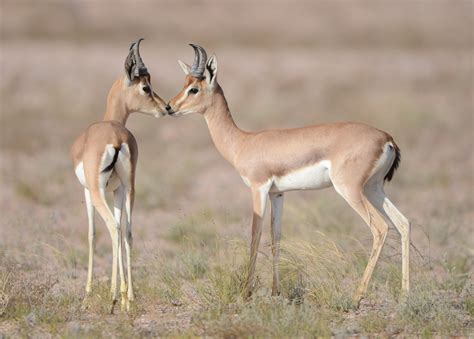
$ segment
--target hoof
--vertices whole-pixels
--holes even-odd
[[[86,295],[83,300],[82,302],[81,309],[84,311],[90,308],[90,295]]]
[[[363,297],[362,295],[357,294],[353,297],[352,302],[353,304],[356,309],[359,309],[361,301],[362,301]]]
[[[402,293],[400,295],[399,299],[399,303],[406,304],[408,302],[409,294],[407,291],[402,291]]]
[[[252,294],[252,290],[251,289],[247,289],[244,293],[243,295],[243,299],[246,301],[247,301],[251,298]]]
[[[110,314],[114,314],[114,308],[117,302],[117,300],[115,299],[111,301],[113,302],[112,303],[110,309]]]
[[[132,302],[135,300],[133,291],[132,291],[128,293],[128,300]]]

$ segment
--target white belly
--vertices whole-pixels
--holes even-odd
[[[319,162],[316,164],[299,169],[282,176],[273,178],[273,184],[270,190],[272,192],[281,192],[295,190],[303,190],[320,189],[332,186],[329,174],[331,163],[327,160]]]

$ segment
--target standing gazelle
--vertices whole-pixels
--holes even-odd
[[[186,75],[184,88],[167,106],[168,113],[176,116],[199,112],[206,120],[213,142],[221,154],[236,168],[246,185],[250,187],[253,201],[252,235],[246,295],[251,295],[257,254],[268,195],[271,203],[271,221],[273,264],[273,280],[272,295],[280,293],[278,264],[280,251],[281,223],[284,192],[294,190],[320,189],[332,186],[365,221],[373,234],[373,246],[366,268],[353,300],[358,304],[365,294],[388,231],[388,221],[392,222],[401,235],[402,249],[402,288],[405,293],[409,291],[409,240],[410,224],[385,195],[383,185],[385,180],[390,181],[400,162],[400,152],[392,137],[387,133],[364,124],[350,122],[323,124],[285,130],[267,130],[255,133],[244,132],[234,123],[221,87],[217,81],[217,60],[214,54],[207,62],[207,54],[201,46],[191,45],[196,52],[192,68],[180,60],[179,63]]]
[[[131,271],[132,226],[131,219],[134,200],[134,183],[138,152],[136,140],[132,134],[125,126],[126,121],[131,113],[136,112],[152,115],[158,118],[166,114],[165,103],[152,89],[150,75],[141,58],[139,51],[140,38],[136,43],[132,44],[128,55],[125,61],[125,74],[114,83],[108,95],[106,111],[103,121],[90,125],[75,141],[71,150],[71,155],[76,175],[84,188],[89,224],[89,257],[86,293],[90,294],[92,288],[93,262],[95,243],[95,234],[94,211],[96,209],[105,222],[112,239],[113,251],[112,276],[111,280],[112,312],[117,299],[117,267],[119,268],[121,281],[121,302],[122,308],[129,308],[130,302],[134,300]],[[124,274],[122,256],[121,215],[125,201],[126,225],[125,247],[127,259],[128,277],[128,292]],[[110,209],[107,203],[105,195],[106,191],[114,192],[114,214]]]

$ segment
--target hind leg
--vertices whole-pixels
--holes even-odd
[[[95,209],[93,205],[90,191],[85,187],[84,191],[88,217],[88,235],[89,249],[88,272],[86,288],[86,294],[89,296],[92,290],[93,268],[94,255],[95,245],[95,226],[94,213]]]
[[[122,249],[122,230],[120,226],[121,224],[122,211],[124,202],[124,189],[121,185],[114,193],[114,213],[116,221],[119,226],[118,233],[118,263],[120,278],[121,305],[121,308],[124,309],[126,304],[126,298],[127,286],[124,274],[123,260]]]
[[[383,189],[383,181],[379,181],[372,184],[367,185],[366,192],[369,199],[376,208],[389,220],[390,220],[400,234],[401,238],[402,266],[402,291],[405,293],[409,292],[409,263],[410,229],[410,224],[406,217],[399,211],[391,201],[387,198]]]
[[[373,236],[373,241],[372,248],[365,271],[353,298],[354,301],[357,305],[366,293],[370,280],[385,241],[388,231],[388,225],[382,216],[366,197],[361,185],[348,186],[335,183],[334,184],[335,189],[362,218],[370,228]]]
[[[124,189],[126,226],[125,242],[125,246],[127,265],[127,279],[128,284],[126,306],[127,310],[129,310],[131,301],[134,301],[134,296],[132,276],[131,258],[132,244],[132,215],[135,191],[134,190],[134,180],[132,174],[134,170],[131,160],[131,155],[128,146],[122,144],[115,169],[122,183]]]

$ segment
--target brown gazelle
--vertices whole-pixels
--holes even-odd
[[[126,121],[131,113],[137,112],[159,117],[166,115],[165,102],[152,90],[150,76],[141,58],[139,51],[140,38],[136,43],[132,44],[125,62],[125,74],[115,81],[108,95],[106,111],[103,121],[92,124],[75,140],[71,150],[71,155],[76,175],[84,188],[89,224],[89,257],[86,293],[90,294],[92,288],[93,262],[95,243],[95,231],[94,214],[95,208],[105,222],[112,239],[113,253],[111,288],[112,303],[111,313],[117,300],[117,266],[120,273],[121,283],[120,287],[122,308],[129,308],[130,302],[134,300],[131,269],[132,225],[132,212],[134,201],[134,183],[138,152],[136,140],[132,134],[125,126]],[[126,225],[125,247],[127,260],[127,283],[125,279],[122,254],[121,216],[125,203]],[[114,198],[114,213],[110,210],[105,197],[106,191],[113,192]]]
[[[254,270],[268,195],[271,203],[271,230],[273,261],[273,280],[272,295],[280,293],[278,264],[280,251],[281,221],[284,192],[294,190],[320,189],[332,186],[365,221],[373,234],[373,244],[367,266],[354,297],[354,302],[359,303],[365,293],[388,231],[388,223],[392,222],[401,235],[402,249],[402,291],[409,292],[409,242],[410,224],[386,196],[383,188],[384,180],[390,181],[400,162],[400,152],[392,137],[387,133],[364,124],[345,122],[315,125],[299,128],[279,130],[267,130],[255,133],[245,132],[238,128],[233,120],[222,89],[217,81],[217,60],[215,54],[208,60],[204,48],[191,44],[195,51],[193,67],[178,61],[186,75],[184,87],[180,93],[168,103],[167,111],[175,116],[198,112],[204,116],[213,141],[220,153],[236,168],[246,185],[250,187],[253,201],[252,235],[246,294],[250,295],[253,285]]]

